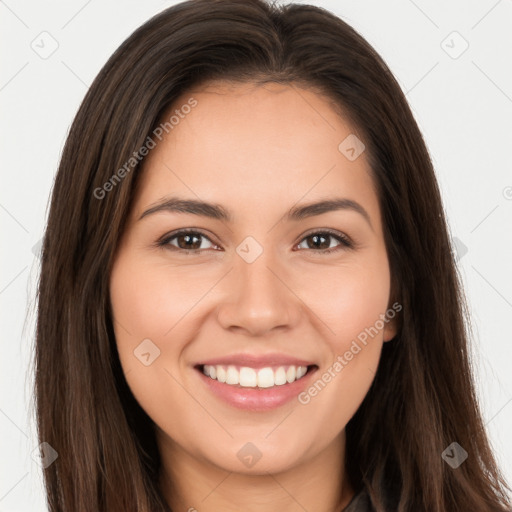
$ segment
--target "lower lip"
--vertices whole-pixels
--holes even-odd
[[[309,384],[313,375],[319,368],[315,366],[310,369],[302,378],[293,382],[267,388],[259,388],[241,387],[222,383],[217,380],[205,375],[201,369],[195,368],[202,380],[214,394],[229,404],[240,409],[252,411],[265,411],[274,409],[283,405],[298,396]]]

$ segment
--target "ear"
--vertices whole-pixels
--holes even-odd
[[[385,342],[392,341],[398,333],[398,324],[399,326],[398,317],[399,313],[391,307],[387,309],[386,316],[387,320],[385,324],[383,331],[383,341]],[[398,305],[397,301],[393,304]],[[391,318],[394,312],[395,316]]]
[[[385,342],[392,341],[399,332],[402,321],[402,310],[403,308],[401,302],[396,298],[399,296],[398,289],[398,284],[393,276],[391,282],[390,298],[385,315],[386,319],[383,331],[383,341]]]

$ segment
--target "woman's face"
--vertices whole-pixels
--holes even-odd
[[[165,120],[178,110],[166,133],[145,158],[140,184],[113,266],[110,288],[117,347],[126,379],[137,401],[156,424],[159,446],[168,453],[186,453],[191,459],[238,473],[278,472],[303,464],[343,443],[345,426],[360,405],[374,377],[383,343],[395,335],[395,323],[385,316],[390,307],[390,275],[377,196],[370,176],[366,152],[354,136],[354,129],[336,115],[325,97],[293,85],[230,85],[220,82],[183,94]],[[312,205],[326,201],[339,201],[337,208]],[[192,201],[175,210],[171,201]],[[186,228],[194,233],[178,233]],[[204,202],[216,207],[197,205]]]

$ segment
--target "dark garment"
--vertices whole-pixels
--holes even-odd
[[[361,490],[361,491],[354,496],[348,505],[344,508],[342,512],[373,512],[374,510],[371,504],[369,496],[365,488]]]

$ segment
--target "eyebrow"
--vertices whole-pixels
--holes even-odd
[[[140,220],[154,213],[163,212],[193,214],[227,222],[232,222],[233,218],[229,211],[219,204],[190,199],[183,199],[175,197],[164,198],[156,204],[143,212],[139,219]],[[346,198],[334,198],[292,207],[287,213],[285,218],[289,221],[297,221],[334,211],[343,210],[348,210],[357,212],[364,218],[373,230],[373,226],[369,215],[362,205],[353,200]]]

